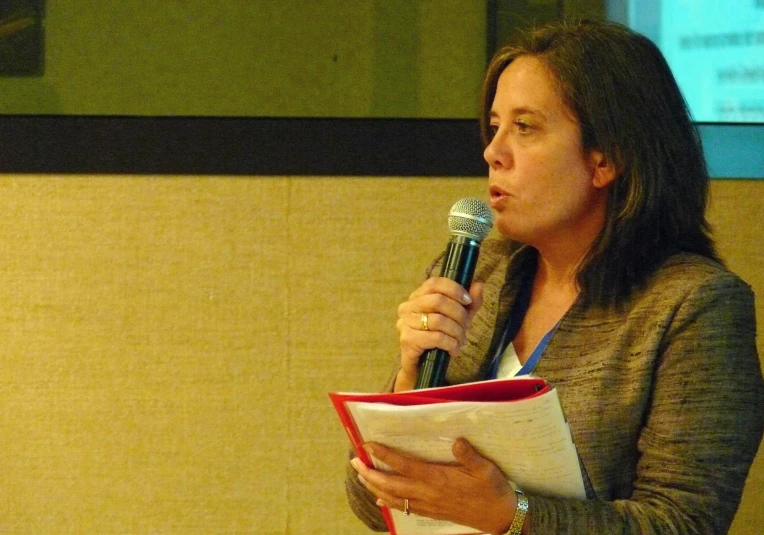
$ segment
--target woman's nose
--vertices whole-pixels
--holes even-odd
[[[508,166],[510,161],[510,155],[506,148],[501,145],[499,137],[495,136],[486,147],[483,155],[485,160],[491,168],[504,168]]]

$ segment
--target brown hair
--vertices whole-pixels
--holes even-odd
[[[709,178],[699,137],[691,119],[686,103],[662,54],[650,40],[618,24],[605,22],[579,21],[558,23],[524,33],[497,52],[490,64],[484,82],[480,122],[484,143],[488,144],[493,136],[489,116],[500,74],[517,56],[528,55],[542,60],[556,79],[560,97],[581,124],[583,152],[598,149],[614,164],[618,175],[609,192],[606,223],[589,250],[578,272],[581,295],[587,302],[605,305],[622,303],[669,255],[680,251],[693,252],[719,261],[705,214],[708,194]]]

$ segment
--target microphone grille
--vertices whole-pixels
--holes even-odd
[[[480,242],[487,236],[491,229],[493,222],[492,214],[490,209],[483,201],[473,198],[465,198],[456,202],[452,207],[449,213],[448,220],[448,224],[451,234],[465,236]]]

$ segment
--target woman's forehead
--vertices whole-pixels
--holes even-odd
[[[555,115],[561,113],[568,115],[570,111],[560,97],[558,81],[543,60],[533,56],[520,56],[511,62],[503,71],[498,78],[492,111],[500,111],[498,107],[506,111],[510,109],[519,110],[524,109],[533,110],[544,115]]]

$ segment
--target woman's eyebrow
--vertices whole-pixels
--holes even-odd
[[[518,107],[510,109],[511,115],[515,116],[520,115],[532,115],[540,117],[543,119],[548,119],[547,115],[540,110],[534,108],[528,107]],[[499,113],[493,109],[491,109],[489,115],[490,118],[499,118]]]

